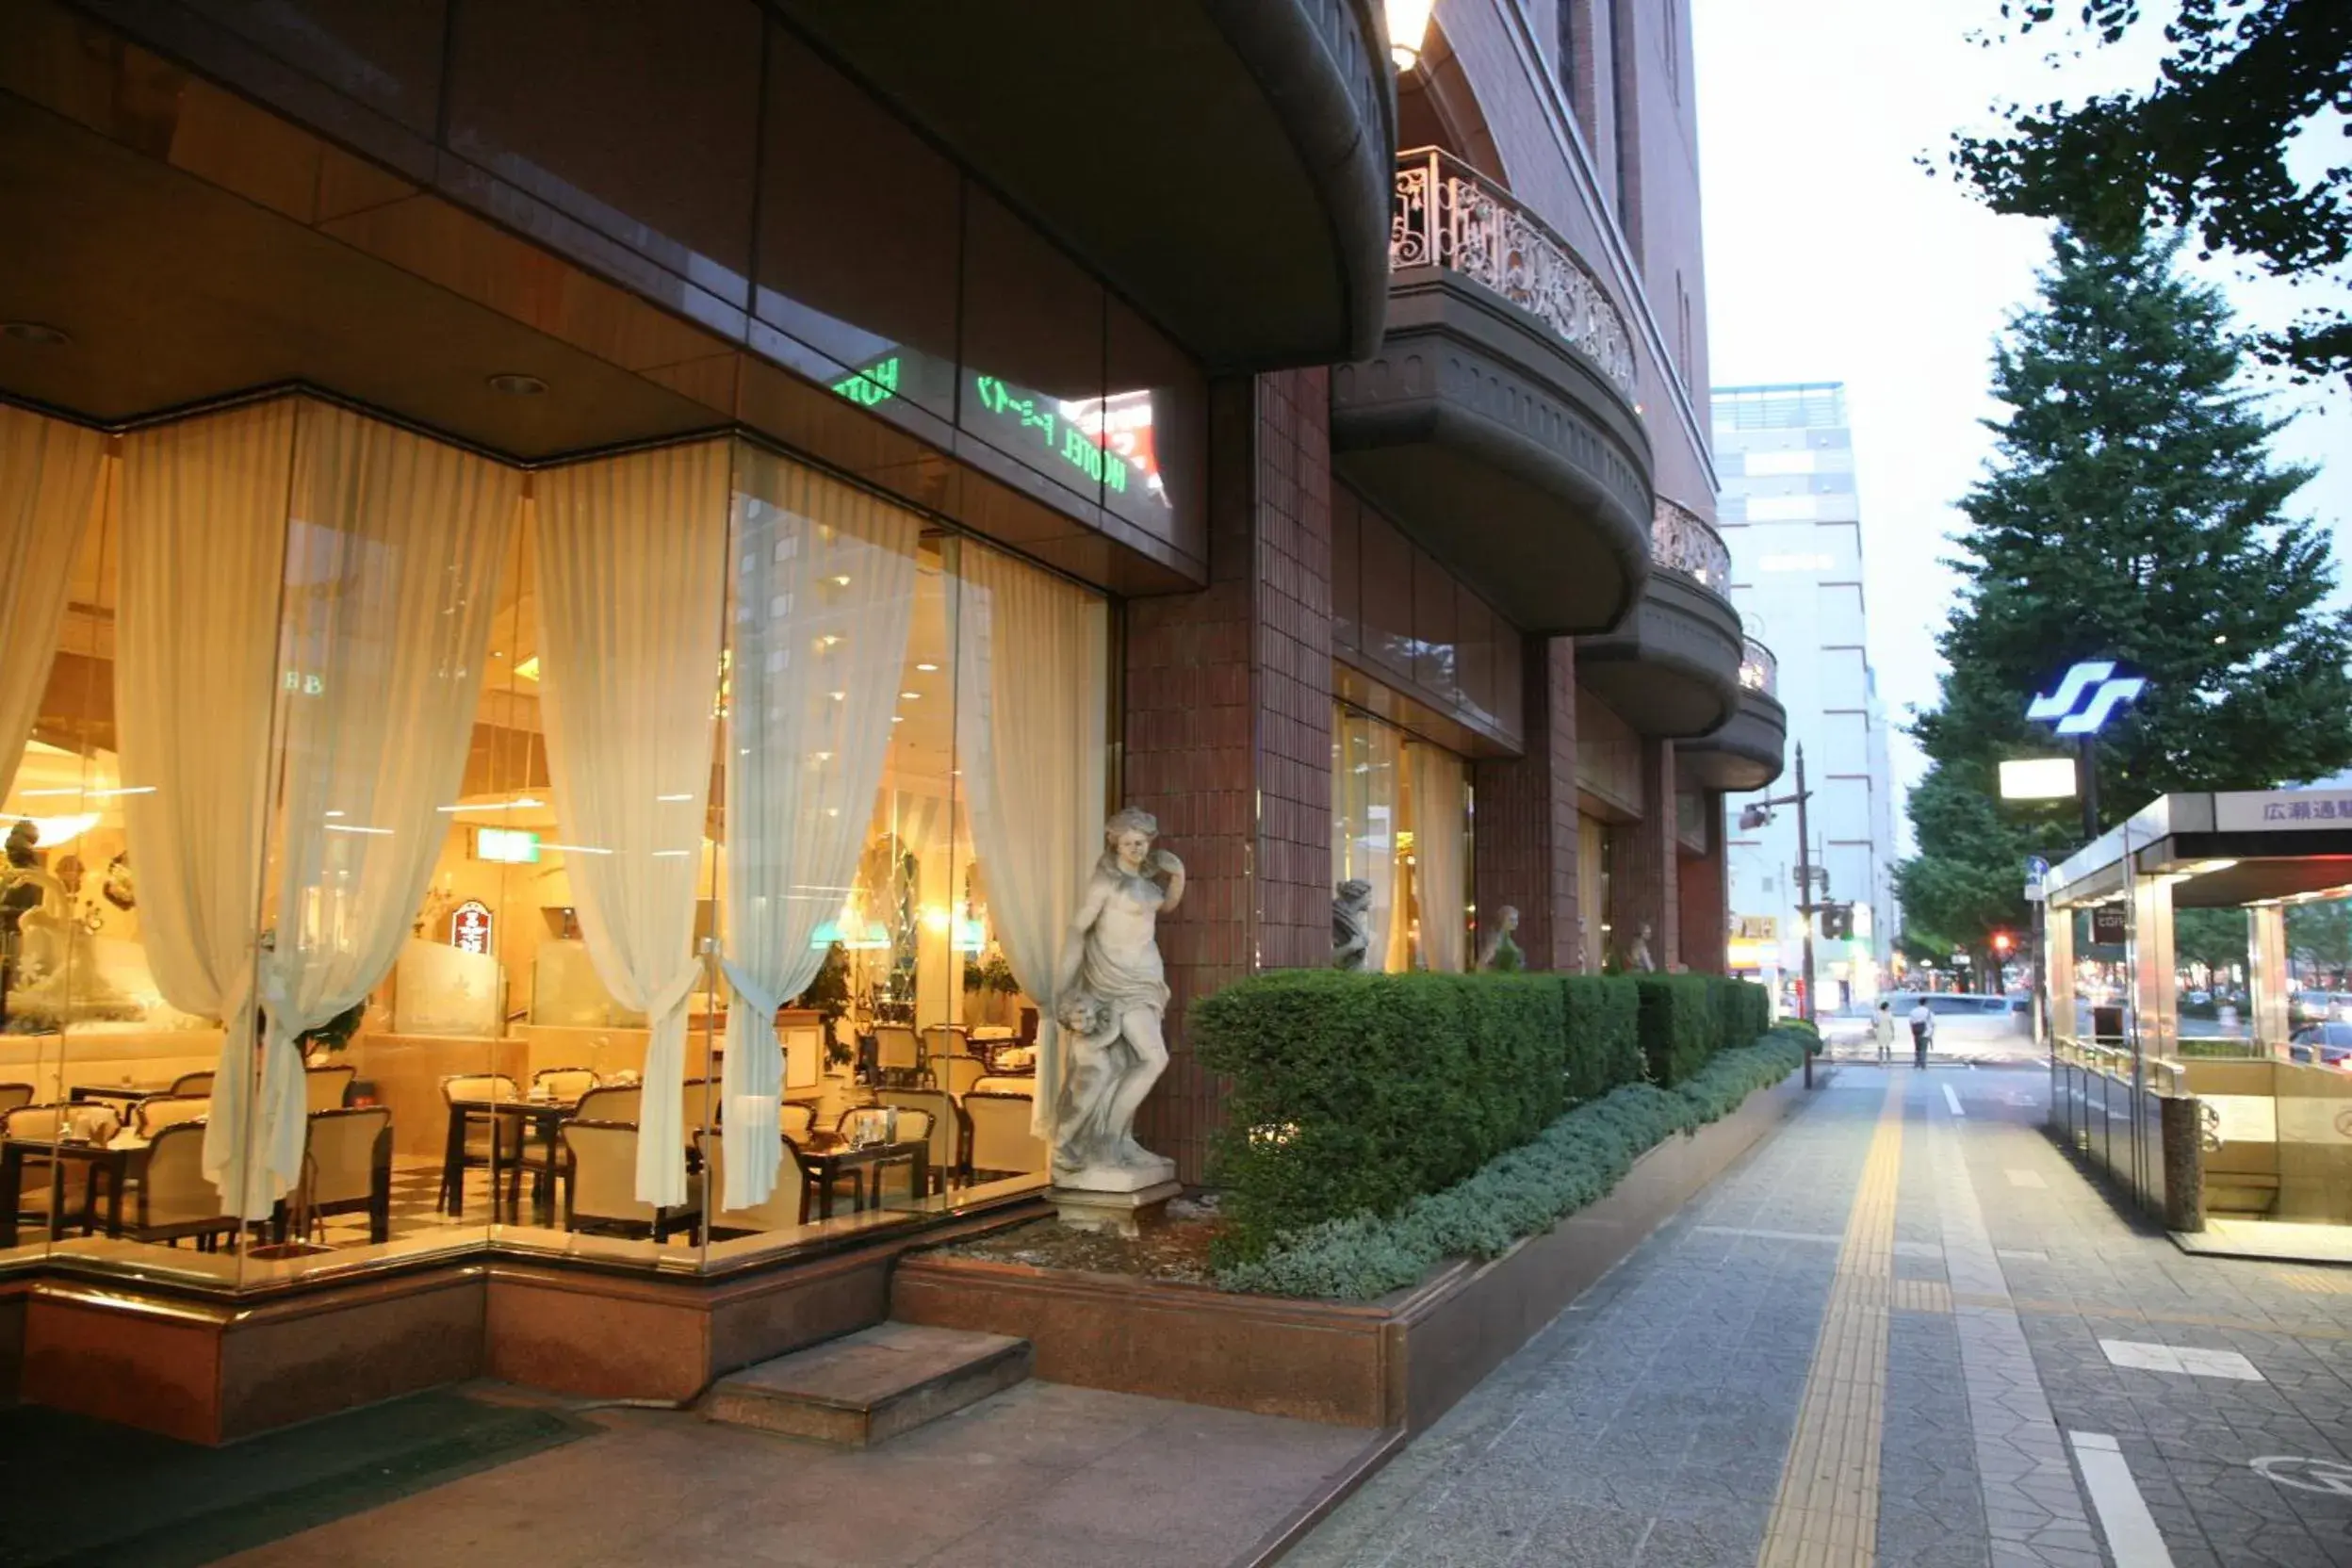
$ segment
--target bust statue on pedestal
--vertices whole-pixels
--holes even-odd
[[[1494,932],[1482,945],[1478,967],[1482,971],[1515,972],[1525,968],[1524,955],[1516,942],[1514,934],[1520,920],[1519,910],[1513,906],[1501,906],[1498,909]]]
[[[1333,969],[1355,972],[1366,969],[1370,938],[1369,912],[1371,883],[1360,878],[1349,878],[1338,884],[1332,905]]]
[[[1054,1101],[1052,1199],[1066,1224],[1135,1234],[1140,1217],[1160,1208],[1179,1191],[1172,1161],[1143,1149],[1132,1136],[1135,1115],[1168,1064],[1162,1022],[1169,995],[1156,941],[1156,919],[1182,902],[1185,871],[1174,855],[1152,849],[1158,825],[1152,815],[1129,807],[1104,825],[1105,847],[1081,900],[1056,974],[1054,1015],[1068,1036],[1069,1061]]]

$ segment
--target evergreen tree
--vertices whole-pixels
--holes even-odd
[[[2102,828],[2164,792],[2257,788],[2325,776],[2352,761],[2352,624],[2321,606],[2335,584],[2326,535],[2281,510],[2311,470],[2273,464],[2266,446],[2276,428],[2237,384],[2242,353],[2218,294],[2175,274],[2176,239],[2109,250],[2060,230],[2036,305],[2017,315],[1994,357],[1994,390],[2006,406],[1992,466],[1961,504],[1969,523],[1957,539],[1964,587],[1938,645],[1949,664],[1938,707],[1913,727],[1932,767],[1909,801],[1919,854],[1898,869],[1898,886],[1916,947],[1978,946],[1990,930],[2022,926],[2021,861],[2033,852],[2059,860],[2079,842],[2080,804],[2003,802],[1998,798],[1998,761],[2059,750],[2047,726],[2029,725],[2023,709],[2077,661],[2110,658],[2148,681],[2145,694],[2098,740]]]

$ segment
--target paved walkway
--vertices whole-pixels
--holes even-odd
[[[1711,1188],[1415,1443],[1285,1560],[1285,1568],[1444,1568],[1498,1564],[2062,1568],[2352,1564],[2352,1272],[2188,1257],[2110,1202],[2040,1132],[2044,1071],[1846,1067],[1796,1120]]]

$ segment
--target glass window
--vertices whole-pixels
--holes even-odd
[[[1336,901],[1359,913],[1364,939],[1364,969],[1386,972],[1424,969],[1459,972],[1469,967],[1471,821],[1467,764],[1459,757],[1347,705],[1333,705],[1333,870]]]
[[[964,433],[1017,463],[1045,483],[1047,495],[1093,506],[1104,494],[1103,447],[1087,426],[1105,422],[1105,295],[1102,286],[1000,204],[974,188],[967,188],[966,203],[963,337],[957,422]],[[1138,353],[1138,371],[1148,376],[1163,372]]]

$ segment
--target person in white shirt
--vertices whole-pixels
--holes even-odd
[[[1878,1066],[1890,1066],[1892,1046],[1896,1037],[1896,1023],[1892,1014],[1890,1002],[1881,999],[1872,1019],[1872,1031],[1876,1048]]]
[[[1935,1015],[1922,997],[1909,1013],[1908,1020],[1915,1049],[1915,1067],[1926,1069],[1928,1051],[1935,1033]]]

